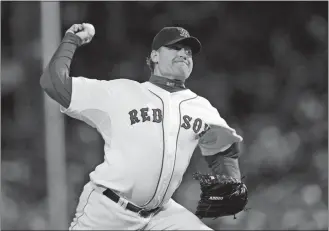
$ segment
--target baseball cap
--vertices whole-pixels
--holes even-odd
[[[152,50],[158,50],[160,47],[177,43],[183,44],[189,46],[191,49],[193,54],[196,54],[200,52],[202,47],[200,42],[197,38],[190,36],[189,32],[185,29],[181,27],[164,27],[164,28],[160,30],[156,36],[154,38],[152,44]]]

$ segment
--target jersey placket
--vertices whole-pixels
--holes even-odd
[[[157,200],[156,202],[158,206],[162,203],[170,183],[174,170],[175,172],[176,150],[177,135],[179,128],[180,119],[179,106],[179,102],[176,102],[170,95],[166,102],[167,108],[167,112],[165,116],[165,145],[166,149],[165,156],[163,171],[163,178],[160,183],[160,188],[157,195]]]

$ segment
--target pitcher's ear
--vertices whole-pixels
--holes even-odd
[[[154,63],[158,63],[159,59],[159,52],[154,50],[151,52],[150,59],[151,57],[151,59]]]

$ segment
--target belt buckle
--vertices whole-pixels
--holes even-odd
[[[146,215],[150,215],[145,213],[149,212],[144,208],[138,211],[138,215],[145,218],[148,216]]]
[[[157,208],[149,210],[148,210],[144,208],[139,211],[138,214],[139,215],[145,218],[148,217],[155,215],[161,208],[162,207],[157,207]]]

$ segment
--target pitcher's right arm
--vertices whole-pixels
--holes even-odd
[[[69,107],[71,101],[72,91],[72,79],[69,75],[71,62],[74,54],[77,48],[83,44],[90,42],[94,34],[94,31],[90,31],[90,28],[84,24],[73,24],[67,31],[61,43],[57,49],[55,53],[51,59],[40,79],[40,84],[43,89],[48,95],[50,97],[64,107],[67,108]]]

